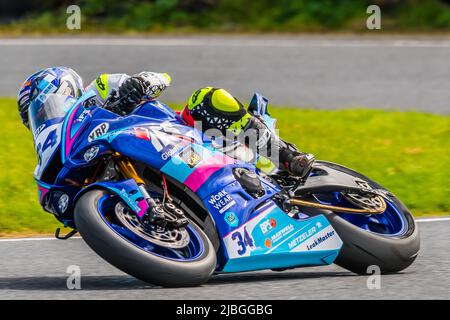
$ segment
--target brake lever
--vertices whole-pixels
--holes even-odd
[[[114,107],[122,100],[118,99],[116,101],[112,101],[112,99],[117,97],[117,91],[115,90],[113,90],[105,101],[101,107],[106,110],[111,111],[113,111]]]

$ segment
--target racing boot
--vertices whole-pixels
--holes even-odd
[[[303,179],[305,179],[310,173],[315,160],[314,155],[301,152],[292,144],[285,142],[269,129],[267,127],[258,117],[248,114],[248,120],[240,135],[248,135],[252,129],[257,135],[256,145],[246,144],[253,150],[264,155],[274,163],[277,164],[280,169],[289,171],[290,173]]]
[[[287,147],[281,146],[280,149],[280,159],[284,160],[283,164],[285,169],[292,173],[294,175],[304,179],[309,176],[312,170],[315,159],[314,155],[308,153],[304,153],[297,150],[291,150],[288,145]],[[286,144],[285,142],[281,140],[282,144]]]

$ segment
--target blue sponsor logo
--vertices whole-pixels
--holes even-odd
[[[322,243],[326,242],[327,240],[335,235],[335,231],[331,231],[329,232],[323,236],[319,237],[312,242],[312,243],[307,245],[307,250],[309,251],[313,249],[317,246],[321,244]]]

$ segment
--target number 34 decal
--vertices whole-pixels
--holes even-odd
[[[244,255],[247,251],[247,248],[251,249],[255,247],[254,242],[254,241],[247,231],[246,227],[244,227],[243,232],[239,231],[234,232],[231,236],[231,239],[236,242],[236,243],[239,247],[239,250],[236,252],[240,255]]]

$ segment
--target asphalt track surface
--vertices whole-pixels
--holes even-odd
[[[201,287],[168,289],[149,285],[123,273],[105,262],[89,249],[81,238],[64,241],[44,239],[31,239],[0,240],[0,299],[181,299],[234,299],[238,300],[253,299],[259,300],[274,299],[450,299],[450,221],[450,217],[440,220],[419,222],[422,246],[419,256],[413,265],[399,274],[381,276],[381,289],[367,289],[368,276],[358,276],[335,265],[320,267],[296,269],[282,272],[264,271],[217,275]],[[78,266],[81,272],[81,290],[68,290],[66,283],[69,276],[66,272],[68,267],[73,265]]]
[[[266,95],[273,104],[329,109],[359,107],[408,110],[413,109],[435,113],[447,114],[450,109],[450,38],[389,38],[375,39],[335,36],[310,37],[260,36],[239,36],[232,37],[214,36],[192,37],[162,38],[70,38],[0,39],[0,96],[16,96],[18,88],[26,76],[40,68],[56,65],[66,65],[75,68],[88,83],[100,73],[125,72],[131,74],[142,70],[165,71],[173,75],[173,85],[161,99],[172,102],[184,102],[196,88],[209,85],[227,88],[243,101],[248,101],[256,90]]]

